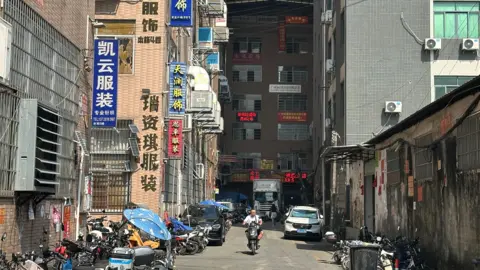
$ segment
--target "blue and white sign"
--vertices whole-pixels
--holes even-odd
[[[170,27],[193,27],[193,5],[192,0],[171,0],[170,7]]]
[[[94,68],[93,69],[94,72],[93,81],[92,127],[116,127],[117,117],[118,76],[118,51],[119,45],[118,40],[105,40],[97,39],[95,42]]]
[[[208,49],[212,49],[213,47],[213,28],[209,27],[199,27],[198,30],[198,46],[201,48]]]
[[[186,78],[187,71],[187,67],[185,63],[179,62],[171,62],[169,68],[169,83],[170,87],[169,92],[169,115],[184,115],[186,106],[186,98],[187,76]]]
[[[206,58],[206,63],[209,70],[214,71],[218,71],[219,69],[219,53],[217,52],[212,52],[214,53],[210,53]]]

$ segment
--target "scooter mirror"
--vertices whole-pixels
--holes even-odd
[[[1,240],[2,242],[6,240],[7,236],[7,234],[8,233],[4,232],[1,238]]]
[[[381,237],[377,237],[376,240],[377,242],[381,242],[382,238]]]
[[[397,228],[398,232],[400,230],[400,226],[398,226]]]

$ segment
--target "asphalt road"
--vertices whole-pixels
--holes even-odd
[[[237,227],[232,227],[223,246],[210,246],[201,254],[190,256],[177,256],[176,269],[182,270],[197,269],[195,270],[220,269],[271,270],[294,269],[314,269],[337,270],[342,268],[334,264],[331,259],[331,245],[324,241],[320,242],[312,242],[299,239],[297,240],[284,240],[283,235],[282,226],[278,223],[275,229],[269,222],[263,226],[264,232],[264,237],[261,242],[261,247],[256,255],[252,256],[246,244],[245,228]]]

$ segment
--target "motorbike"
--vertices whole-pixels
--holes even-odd
[[[258,240],[259,235],[258,234],[259,224],[253,221],[249,224],[247,231],[246,229],[246,235],[248,242],[248,247],[251,251],[253,256],[254,255],[255,255],[259,247],[258,246],[259,238]]]
[[[209,241],[207,237],[208,234],[211,229],[211,227],[207,226],[203,227],[199,225],[199,226],[196,227],[194,231],[192,231],[189,235],[191,240],[197,242],[199,246],[197,253],[202,253],[208,245]]]
[[[101,251],[100,247],[94,243],[88,246],[81,246],[74,242],[67,239],[63,239],[61,243],[61,247],[54,251],[66,256],[67,259],[71,259],[73,267],[84,266],[91,266],[93,267]]]
[[[106,268],[106,270],[151,270],[153,269],[158,270],[168,270],[167,264],[163,261],[155,259],[155,251],[151,247],[145,246],[141,247],[139,246],[132,248],[115,248],[112,252],[109,262]]]

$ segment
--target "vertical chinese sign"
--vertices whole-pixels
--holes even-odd
[[[63,227],[64,225],[63,234],[63,238],[67,238],[67,240],[70,236],[70,228],[71,210],[71,206],[69,205],[65,205],[63,211]]]
[[[160,168],[160,164],[159,145],[160,139],[158,135],[162,130],[159,126],[159,95],[149,95],[144,97],[143,98],[143,110],[142,121],[143,125],[142,132],[143,136],[141,146],[143,154],[142,155],[142,168],[144,173],[141,177],[141,183],[142,189],[146,192],[151,191],[155,192],[157,189],[157,181],[158,179],[156,175]]]
[[[170,116],[182,116],[185,114],[186,100],[186,72],[187,72],[185,63],[172,62],[171,64],[170,62],[169,79],[170,90],[169,93],[169,112],[168,110]]]
[[[150,36],[147,34],[158,32],[159,25],[158,24],[159,20],[154,18],[159,15],[159,2],[142,2],[142,15],[148,16],[142,19],[143,30],[144,36],[137,36],[137,44],[161,44],[161,36]]]
[[[285,52],[286,50],[286,29],[285,22],[280,22],[278,26],[278,37],[279,47],[278,51],[281,52]]]
[[[182,159],[183,157],[183,120],[181,119],[170,119],[168,126],[168,158],[173,159]]]
[[[117,117],[118,76],[118,40],[103,40],[97,39],[95,42],[94,69],[93,82],[92,127],[116,127]]]
[[[170,7],[170,26],[173,27],[192,27],[193,25],[193,9],[192,0],[171,0]]]

